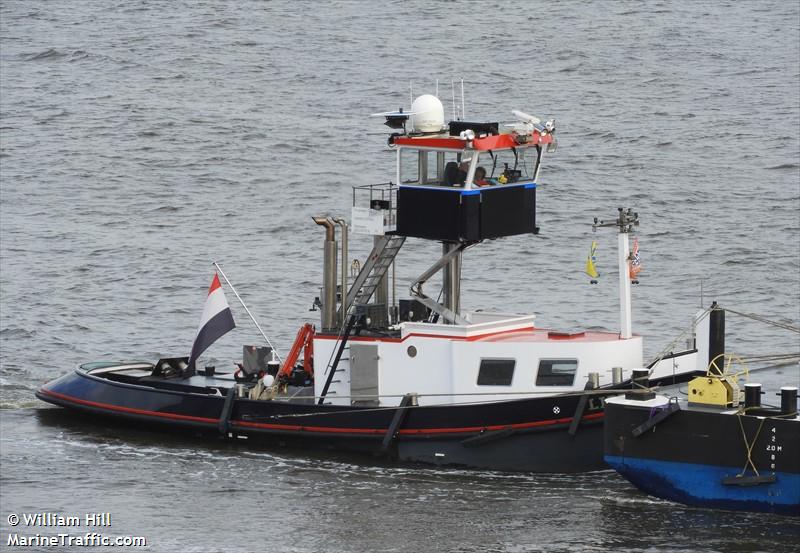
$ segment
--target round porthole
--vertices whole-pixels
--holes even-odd
[[[412,345],[407,348],[407,352],[408,356],[412,358],[416,357],[417,353],[417,348]]]

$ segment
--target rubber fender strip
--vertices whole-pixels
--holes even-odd
[[[465,439],[460,442],[462,446],[468,448],[477,447],[511,436],[516,433],[516,429],[512,428],[506,428],[501,430],[489,431],[484,431],[474,436]]]
[[[643,423],[632,430],[632,436],[637,438],[641,435],[680,410],[678,403],[670,402],[666,408],[661,410],[656,414]]]
[[[585,411],[589,398],[587,394],[583,394],[580,398],[574,415],[568,431],[569,435],[574,437],[577,433],[578,427]],[[585,390],[589,390],[592,389],[590,381],[586,383]]]
[[[390,446],[396,437],[399,430],[406,418],[410,410],[410,407],[414,394],[407,394],[403,396],[398,409],[395,412],[392,420],[382,441],[382,450],[386,451]]]
[[[225,400],[220,418],[218,427],[221,435],[227,435],[230,427],[230,418],[232,411],[235,395],[236,397],[236,388],[232,387],[226,394]]]
[[[772,474],[773,475],[743,476],[736,476],[723,478],[721,482],[724,485],[733,485],[746,487],[749,486],[755,486],[763,484],[770,484],[777,481],[776,475]]]

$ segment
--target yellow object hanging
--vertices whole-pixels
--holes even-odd
[[[593,279],[599,278],[599,274],[595,266],[596,257],[595,257],[597,246],[597,242],[593,240],[591,244],[590,251],[586,261],[585,269],[585,273]]]

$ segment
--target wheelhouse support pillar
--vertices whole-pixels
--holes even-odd
[[[443,268],[443,305],[452,312],[458,314],[460,311],[460,281],[461,273],[462,253],[458,252]],[[454,250],[461,248],[459,243],[443,242],[442,249],[443,257]]]

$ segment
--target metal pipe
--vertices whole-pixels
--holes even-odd
[[[336,284],[337,278],[336,259],[337,251],[335,237],[335,224],[330,217],[324,217],[318,216],[312,218],[315,223],[326,228],[326,235],[324,244],[323,267],[322,314],[321,312],[323,329],[333,329],[336,325]]]
[[[458,314],[460,310],[460,284],[461,262],[461,253],[457,253],[443,268],[443,303],[446,308]],[[442,250],[443,256],[459,248],[458,243],[443,242]]]
[[[329,217],[315,216],[311,218],[315,223],[326,228],[326,234],[325,241],[335,241],[335,229],[333,221]]]
[[[379,284],[374,293],[374,304],[383,304],[384,309],[388,311],[389,289],[389,277],[388,273],[384,273],[379,282]],[[373,244],[375,245],[381,240],[382,236],[376,234],[373,238]]]
[[[334,218],[333,221],[337,224],[341,226],[341,237],[342,242],[341,247],[341,292],[342,304],[343,304],[349,290],[348,287],[348,250],[349,246],[348,227],[347,220],[340,218]],[[344,323],[344,315],[342,312],[342,320],[339,321],[339,327]]]
[[[630,253],[628,237],[628,233],[621,230],[618,235],[618,258],[619,280],[620,308],[620,337],[623,339],[628,339],[632,337],[631,311],[631,285],[628,266]]]

